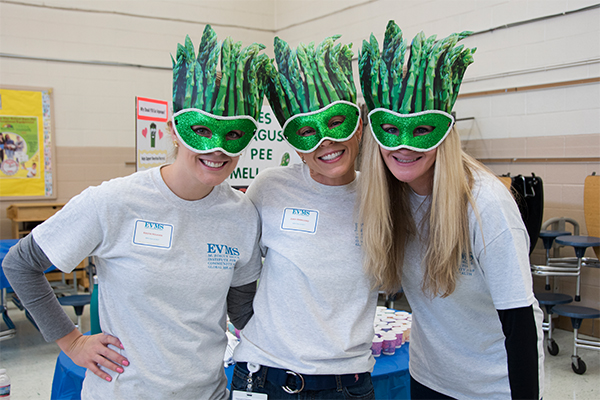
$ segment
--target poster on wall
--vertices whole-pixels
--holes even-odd
[[[56,198],[53,179],[52,146],[52,138],[51,89],[4,88],[0,89],[0,196],[3,200],[8,199]]]
[[[283,137],[283,131],[270,106],[263,105],[258,121],[258,129],[252,141],[246,150],[242,154],[235,169],[227,180],[231,186],[238,188],[246,188],[258,174],[262,170],[269,167],[280,166],[286,166],[301,162],[301,159],[291,146],[287,143]]]
[[[138,171],[147,169],[161,165],[167,162],[168,151],[171,147],[171,139],[167,133],[166,126],[168,119],[168,101],[136,97],[136,153],[137,157],[136,166]]]

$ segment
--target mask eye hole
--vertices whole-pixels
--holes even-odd
[[[296,134],[299,136],[304,137],[306,137],[311,136],[316,134],[316,130],[313,128],[309,126],[306,126],[299,129]]]
[[[417,127],[416,127],[413,132],[413,136],[422,136],[432,132],[435,128],[432,126],[426,125],[422,125]]]
[[[346,117],[342,115],[336,115],[331,118],[328,123],[328,128],[331,129],[335,128],[335,127],[339,126],[345,121]]]
[[[233,131],[229,131],[226,135],[226,140],[237,140],[241,138],[244,136],[244,132],[240,130],[231,130]]]
[[[389,124],[382,124],[381,126],[382,130],[389,134],[396,135],[394,136],[399,136],[399,130],[395,125]]]
[[[208,128],[205,126],[198,125],[194,125],[190,128],[198,135],[209,139],[212,138],[212,131]]]

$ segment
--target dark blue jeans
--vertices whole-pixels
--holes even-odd
[[[435,391],[423,385],[418,382],[411,376],[410,381],[410,387],[411,399],[416,400],[416,399],[431,400],[438,400],[455,399]]]
[[[285,400],[347,400],[355,399],[368,400],[375,400],[375,394],[370,374],[361,382],[357,384],[349,386],[345,386],[341,385],[336,388],[316,391],[310,390],[303,390],[299,393],[293,394],[289,394],[284,391],[281,386],[275,384],[266,379],[264,373],[267,369],[263,367],[257,372],[252,375],[253,383],[252,392],[267,394],[269,400],[274,400],[278,399]],[[248,371],[245,365],[241,366],[236,364],[233,374],[231,385],[231,391],[235,390],[246,391],[247,385]]]

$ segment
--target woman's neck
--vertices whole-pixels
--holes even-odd
[[[161,175],[165,183],[172,192],[179,197],[184,200],[192,201],[199,200],[209,195],[212,191],[214,187],[205,185],[199,182],[195,177],[191,177],[189,171],[179,169],[177,163],[164,166],[160,169]]]

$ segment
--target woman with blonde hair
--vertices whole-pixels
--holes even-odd
[[[383,49],[380,53],[375,37],[364,43],[359,63],[363,93],[369,110],[369,124],[373,135],[366,135],[363,144],[360,219],[363,223],[363,245],[365,253],[365,267],[374,279],[375,285],[392,294],[403,287],[413,313],[410,354],[411,394],[412,399],[502,399],[506,398],[539,399],[543,392],[542,313],[533,294],[528,255],[529,239],[515,202],[501,182],[481,164],[462,151],[451,111],[466,67],[471,63],[473,50],[455,44],[470,33],[453,34],[438,41],[419,32],[412,43],[406,72],[402,74],[406,45],[397,24],[390,20],[386,31]]]

